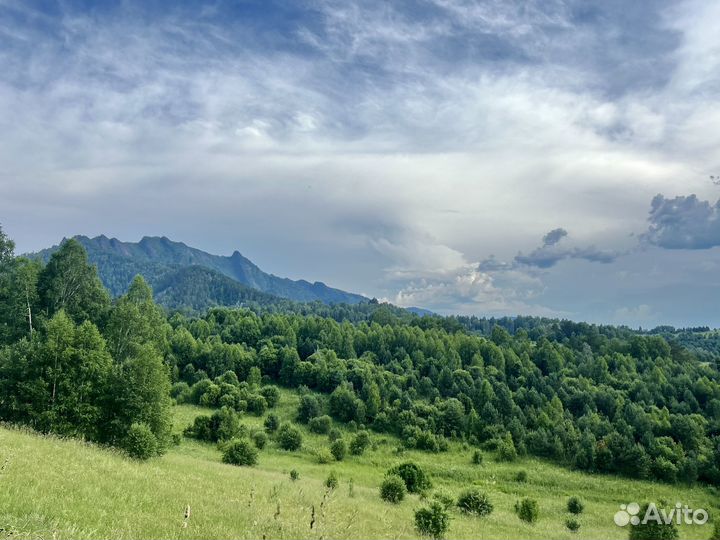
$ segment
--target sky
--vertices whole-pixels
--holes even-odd
[[[708,1],[509,0],[329,0],[202,2],[123,1],[119,2],[0,0],[0,225],[17,242],[17,252],[35,251],[75,234],[108,236],[135,242],[145,235],[163,235],[216,254],[242,253],[269,273],[311,280],[407,306],[478,316],[539,315],[645,327],[661,324],[720,326],[720,188],[711,177],[720,175],[720,3]]]

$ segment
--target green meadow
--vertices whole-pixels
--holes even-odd
[[[485,518],[470,517],[452,509],[448,538],[627,539],[629,530],[614,525],[613,516],[623,502],[661,501],[671,505],[676,501],[720,515],[717,487],[672,485],[577,472],[531,457],[509,463],[496,461],[492,452],[485,452],[482,465],[471,464],[472,448],[453,442],[448,452],[436,454],[413,451],[398,452],[399,441],[391,436],[373,434],[373,446],[361,456],[347,456],[344,461],[320,465],[315,451],[329,445],[327,437],[311,433],[303,427],[303,448],[296,452],[283,451],[270,439],[253,468],[222,464],[221,453],[214,445],[184,438],[165,455],[146,462],[133,461],[117,451],[74,440],[41,435],[14,427],[1,427],[0,434],[0,538],[180,538],[417,538],[412,514],[425,502],[417,495],[409,495],[396,506],[379,498],[379,486],[387,469],[400,461],[413,460],[429,473],[434,484],[427,497],[438,491],[456,496],[469,486],[477,486],[488,494],[495,510]],[[540,517],[532,526],[521,521],[513,510],[515,501],[525,496],[539,500]],[[581,528],[574,534],[565,527],[567,498],[580,496],[586,507],[578,519]],[[212,412],[199,407],[184,405],[174,407],[176,433],[180,433],[199,414]],[[273,411],[284,420],[293,420],[299,396],[283,390],[281,401]],[[679,526],[680,538],[708,539],[712,526]],[[243,422],[250,430],[262,428],[263,417],[244,416]],[[329,491],[323,483],[332,470],[339,476],[339,487]],[[526,482],[515,481],[515,475],[523,469],[527,474]],[[289,478],[293,468],[300,474],[296,482]]]

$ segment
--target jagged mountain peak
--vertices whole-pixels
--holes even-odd
[[[319,301],[332,304],[339,303],[353,304],[366,301],[365,297],[330,287],[319,281],[293,280],[276,276],[265,272],[235,249],[230,256],[214,255],[163,236],[144,236],[137,242],[128,242],[102,235],[92,238],[78,234],[75,238],[84,246],[92,263],[96,264],[101,278],[114,296],[124,293],[133,277],[138,274],[142,275],[152,284],[159,284],[162,279],[163,286],[167,287],[170,273],[189,267],[201,267],[222,275],[242,285],[279,297],[302,302]],[[47,260],[59,245],[39,252],[36,256]],[[201,275],[198,271],[181,274],[187,287],[188,276]],[[208,276],[202,273],[204,280]]]

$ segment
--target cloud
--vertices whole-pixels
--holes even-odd
[[[641,325],[645,324],[650,320],[656,319],[658,315],[653,309],[652,307],[646,304],[641,304],[637,306],[618,308],[615,312],[613,317],[615,322],[631,326]]]
[[[562,260],[569,259],[582,259],[590,262],[609,263],[613,262],[619,255],[619,253],[611,250],[599,250],[595,246],[581,247],[569,247],[557,245],[568,236],[568,232],[564,229],[558,228],[547,233],[543,238],[543,245],[537,248],[527,255],[520,253],[514,258],[515,263],[522,265],[533,266],[544,269],[552,267]]]
[[[374,0],[215,3],[215,9],[199,9],[191,3],[160,4],[133,0],[86,9],[74,0],[54,4],[0,0],[0,215],[22,251],[38,249],[74,233],[101,234],[135,240],[146,234],[166,235],[221,254],[239,249],[272,273],[316,280],[379,297],[411,299],[468,313],[490,309],[515,313],[565,310],[571,303],[559,286],[546,293],[552,276],[562,275],[565,284],[585,284],[587,261],[608,262],[629,243],[628,232],[646,229],[647,201],[657,193],[682,188],[710,198],[706,173],[716,173],[720,131],[710,128],[720,121],[717,79],[716,4],[700,1],[639,3],[568,0],[523,2],[451,0],[391,3]],[[605,296],[616,285],[610,281],[596,294]],[[538,231],[551,231],[536,249]],[[590,313],[589,307],[573,305],[574,313]],[[664,273],[683,264],[666,262]]]
[[[708,249],[713,247],[720,246],[720,199],[713,205],[708,201],[702,201],[694,194],[687,196],[679,196],[669,199],[659,194],[652,199],[650,214],[648,219],[650,223],[648,230],[643,236],[644,240],[652,244],[668,249]]]
[[[565,229],[557,228],[547,233],[543,238],[543,246],[551,246],[557,244],[560,240],[568,235],[568,233]]]
[[[431,276],[411,280],[403,286],[392,300],[397,305],[406,307],[417,306],[431,306],[434,311],[444,314],[491,315],[501,316],[523,314],[543,316],[562,316],[563,312],[532,302],[532,298],[543,288],[540,280],[521,272],[514,271],[499,273],[483,272],[475,265],[467,265],[441,275]]]

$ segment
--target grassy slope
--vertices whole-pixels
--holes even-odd
[[[495,462],[487,452],[484,466],[469,465],[471,451],[455,445],[450,453],[435,455],[411,451],[401,458],[393,452],[398,442],[391,438],[373,435],[379,446],[360,457],[349,456],[344,463],[318,465],[311,450],[327,444],[327,438],[306,433],[302,452],[290,454],[276,449],[272,442],[260,454],[259,466],[249,469],[221,464],[219,451],[211,445],[185,440],[164,457],[138,464],[112,451],[74,441],[60,440],[14,429],[0,428],[0,463],[7,462],[0,479],[0,537],[69,538],[414,538],[413,512],[422,502],[414,495],[396,506],[381,502],[377,490],[385,470],[402,459],[414,459],[431,473],[435,486],[456,494],[472,483],[489,493],[496,510],[487,518],[470,518],[453,511],[449,538],[627,538],[627,530],[616,527],[611,520],[621,502],[652,500],[681,501],[719,516],[717,491],[710,488],[690,488],[577,473],[532,458],[509,464]],[[565,502],[570,495],[580,495],[587,504],[578,535],[565,530]],[[534,525],[523,524],[512,511],[513,503],[520,496],[532,496],[540,501],[540,520]],[[180,430],[204,409],[187,406],[176,407],[176,431]],[[709,538],[711,525],[680,527],[681,538]],[[342,485],[323,502],[323,482],[330,470],[335,470]],[[278,412],[283,418],[291,419],[298,397],[285,391]],[[520,468],[528,471],[528,482],[520,485],[512,479]],[[182,527],[185,505],[192,507],[188,527]],[[291,482],[287,473],[294,468],[300,472],[300,481]],[[316,510],[316,529],[309,530],[312,505]],[[263,419],[247,417],[245,424],[259,427]],[[349,493],[349,479],[353,479],[353,497]]]

